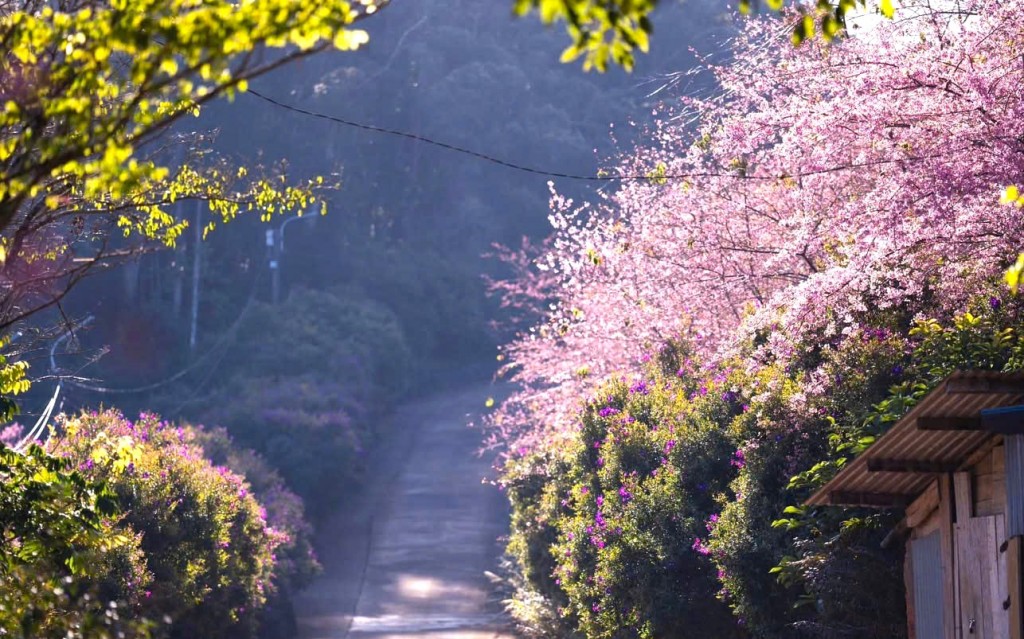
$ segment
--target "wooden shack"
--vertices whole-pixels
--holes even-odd
[[[903,418],[806,502],[807,506],[836,505],[904,508],[905,516],[895,533],[907,536],[904,570],[910,638],[917,639],[1024,639],[1022,624],[1022,536],[1024,532],[1024,373],[958,372],[947,378]]]

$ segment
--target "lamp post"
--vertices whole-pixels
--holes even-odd
[[[272,303],[276,305],[280,297],[280,276],[281,258],[284,251],[284,232],[289,223],[299,220],[315,220],[317,216],[299,214],[284,220],[276,231],[272,228],[266,230],[266,243],[268,258],[268,264],[271,274],[271,295]]]

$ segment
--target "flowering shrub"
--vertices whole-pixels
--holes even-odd
[[[307,585],[320,570],[312,544],[313,526],[305,519],[305,509],[302,499],[287,487],[282,477],[261,457],[251,450],[238,447],[224,428],[210,428],[186,426],[186,437],[201,447],[206,457],[215,465],[223,465],[245,478],[256,498],[265,510],[267,523],[276,531],[284,534],[284,539],[276,549],[272,579],[273,587],[264,606],[260,609],[259,628],[260,639],[292,639],[297,631],[291,597],[299,589]]]
[[[204,454],[213,464],[225,466],[235,473],[245,478],[257,500],[265,510],[267,523],[276,531],[283,533],[287,538],[275,549],[274,580],[276,586],[291,591],[304,587],[321,570],[312,546],[313,526],[306,520],[303,501],[287,487],[281,475],[262,458],[251,450],[238,447],[224,428],[210,428],[186,426],[186,437],[202,448]]]
[[[720,503],[730,498],[728,483],[735,473],[736,449],[725,430],[718,427],[743,409],[725,374],[714,375],[692,393],[680,381],[655,374],[650,377],[618,381],[603,387],[582,413],[579,439],[561,461],[546,464],[547,477],[529,467],[540,460],[536,455],[510,461],[507,489],[515,507],[511,551],[533,569],[527,573],[539,590],[558,601],[565,622],[589,637],[644,637],[741,636],[727,607],[716,597],[719,587],[706,539],[716,523]],[[529,546],[544,543],[551,559]],[[529,491],[530,484],[544,486]]]
[[[107,639],[117,636],[133,639],[148,637],[150,625],[145,619],[127,618],[118,612],[132,597],[131,585],[149,578],[139,560],[139,536],[119,532],[110,521],[117,513],[115,496],[101,483],[89,480],[65,459],[48,455],[35,445],[22,454],[0,446],[0,525],[5,533],[0,549],[0,635],[19,637]]]
[[[275,549],[286,541],[285,536],[268,525],[261,508],[243,479],[223,466],[213,466],[182,429],[174,428],[149,414],[132,423],[115,410],[87,413],[65,420],[47,446],[52,453],[67,458],[84,476],[106,481],[121,503],[123,513],[115,522],[116,528],[139,538],[146,577],[124,583],[139,616],[155,619],[171,618],[170,637],[225,636],[253,636],[258,608],[265,602],[272,575]]]
[[[329,512],[346,488],[355,484],[363,469],[363,453],[372,435],[373,421],[361,401],[358,393],[348,386],[310,376],[279,379],[260,378],[236,381],[230,388],[230,401],[224,401],[203,415],[203,421],[223,425],[237,443],[258,453],[280,473],[289,487],[302,497],[314,516]]]
[[[702,629],[715,626],[714,636],[792,637],[905,636],[901,545],[881,549],[880,542],[896,523],[900,513],[865,509],[821,508],[807,511],[798,505],[850,458],[866,448],[944,377],[957,368],[1007,370],[1024,369],[1024,307],[1019,299],[1004,301],[983,295],[963,314],[943,320],[915,320],[888,313],[860,319],[864,327],[837,344],[800,344],[801,357],[740,369],[741,357],[713,367],[698,364],[687,350],[671,343],[649,359],[643,377],[623,378],[604,386],[578,415],[579,424],[571,446],[542,454],[525,450],[508,458],[503,479],[514,510],[510,552],[517,558],[530,587],[562,612],[562,623],[588,637],[688,636],[698,615]]]

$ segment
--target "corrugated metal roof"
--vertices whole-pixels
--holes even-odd
[[[919,418],[977,418],[982,410],[1024,404],[1024,373],[1002,373],[986,371],[954,372],[862,454],[851,462],[835,477],[806,501],[807,505],[843,504],[848,505],[883,506],[907,504],[924,491],[940,469],[961,467],[974,452],[998,435],[991,432],[976,430],[925,430],[919,427]],[[904,471],[893,471],[897,467],[902,467]]]

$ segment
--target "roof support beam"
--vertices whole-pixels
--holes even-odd
[[[930,431],[981,431],[996,434],[1024,434],[1024,405],[1019,405],[981,410],[979,416],[957,416],[941,415],[921,416],[916,419],[917,430]]]
[[[834,490],[829,492],[829,504],[836,505],[878,507],[906,507],[911,501],[910,497],[901,494]]]
[[[916,425],[918,430],[931,431],[976,431],[982,429],[982,422],[980,417],[971,417],[940,415],[933,416],[921,416],[916,419]]]
[[[867,471],[872,472],[917,473],[941,473],[958,471],[959,467],[956,463],[943,461],[911,459],[874,458],[866,458]]]
[[[1024,394],[1024,380],[1018,379],[1013,379],[958,377],[954,376],[945,383],[945,393],[950,394]]]

